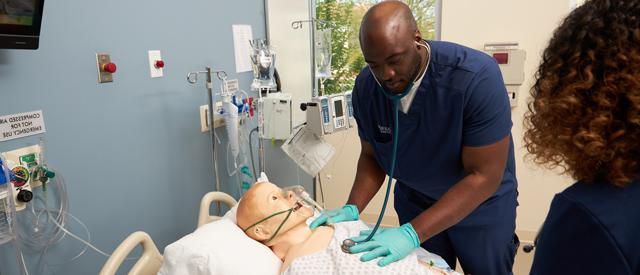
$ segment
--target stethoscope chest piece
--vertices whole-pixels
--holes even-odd
[[[345,253],[351,253],[350,248],[354,246],[356,244],[355,241],[354,241],[350,239],[345,239],[342,244],[341,247],[342,251]]]

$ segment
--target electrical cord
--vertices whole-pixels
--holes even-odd
[[[232,171],[229,170],[230,164],[230,159],[231,143],[228,142],[227,144],[226,153],[226,166],[227,176],[229,177],[233,177],[237,172],[238,165],[237,164],[237,160],[235,159],[233,159],[233,161],[232,165],[234,166],[234,170]]]
[[[319,184],[321,197],[322,203],[322,207],[324,208],[326,207],[325,203],[325,199],[323,190],[323,186],[320,173],[317,174],[317,179]]]
[[[253,133],[258,131],[258,126],[250,131],[249,138],[249,146],[251,158],[251,162],[254,176],[254,179],[257,179],[257,175],[256,170],[254,159],[252,141],[252,135]]]
[[[338,154],[334,157],[336,161],[331,165],[330,169],[324,171],[327,171],[331,173],[334,172],[334,171],[336,164],[340,158],[340,155],[344,152],[343,149],[346,143],[348,130],[344,130],[341,135],[341,141],[338,151],[337,149]],[[317,179],[319,184],[321,196],[322,204],[323,202],[323,207],[325,207],[325,200],[323,192],[323,185],[321,175],[319,172],[317,175]],[[330,184],[332,181],[332,176],[331,178],[329,173],[327,176]]]

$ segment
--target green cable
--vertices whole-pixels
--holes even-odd
[[[289,209],[277,212],[266,217],[251,225],[245,229],[244,230],[245,233],[250,229],[255,226],[277,215],[279,215],[283,213],[288,212],[286,217],[285,218],[272,235],[266,242],[267,243],[271,241],[278,233],[281,229],[285,222],[287,221],[294,209],[295,208],[291,208]]]

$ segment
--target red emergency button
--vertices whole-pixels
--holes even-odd
[[[117,68],[116,64],[111,62],[107,63],[102,65],[102,70],[109,73],[115,73]]]
[[[160,60],[156,60],[155,65],[155,67],[159,69],[164,67],[165,65],[164,61]]]
[[[493,53],[493,56],[495,60],[496,60],[498,64],[508,64],[508,61],[509,57],[508,53]]]

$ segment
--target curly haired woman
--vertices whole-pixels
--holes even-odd
[[[561,168],[578,181],[555,197],[539,236],[531,274],[640,274],[640,0],[590,0],[572,12],[555,32],[546,50],[536,76],[536,82],[531,92],[533,98],[525,118],[526,130],[525,136],[526,148],[536,163],[552,168]]]

